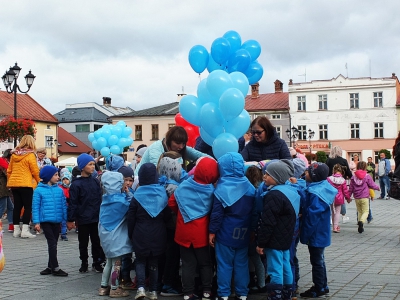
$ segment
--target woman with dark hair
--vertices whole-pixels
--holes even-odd
[[[270,159],[291,159],[290,153],[285,141],[279,137],[275,129],[266,116],[260,116],[252,121],[251,126],[252,139],[244,148],[241,153],[245,161],[260,161]]]
[[[394,144],[392,154],[394,158],[395,164],[394,177],[399,178],[400,178],[400,130]]]
[[[179,153],[182,155],[183,161],[195,161],[199,158],[207,155],[192,148],[193,147],[185,146],[188,140],[188,136],[184,128],[180,126],[172,126],[168,131],[164,139],[155,142],[147,148],[146,152],[144,153],[140,162],[137,166],[135,170],[135,176],[137,176],[140,168],[142,164],[148,163],[152,163],[157,166],[158,160],[162,153],[170,151],[174,151]]]

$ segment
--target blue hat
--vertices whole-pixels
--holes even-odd
[[[40,170],[40,174],[39,175],[42,180],[43,183],[48,183],[55,174],[58,173],[58,169],[56,167],[52,166],[45,166]]]
[[[118,169],[118,172],[122,174],[124,178],[132,178],[133,180],[134,176],[134,172],[132,168],[124,166],[123,166]]]
[[[319,182],[324,180],[327,179],[329,173],[329,169],[327,165],[323,163],[317,162],[315,162],[308,167],[309,176],[313,182]]]
[[[144,163],[139,170],[138,174],[139,178],[139,185],[141,186],[154,184],[158,183],[158,174],[155,165],[151,163]]]
[[[92,156],[85,153],[79,155],[77,159],[78,167],[81,171],[85,168],[88,163],[92,161],[94,162],[94,158]]]

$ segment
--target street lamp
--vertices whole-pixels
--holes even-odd
[[[7,93],[12,94],[10,93],[14,93],[14,118],[17,119],[17,90],[21,93],[28,93],[32,85],[35,78],[35,76],[29,70],[29,72],[25,77],[26,83],[28,87],[28,91],[22,91],[17,83],[17,81],[21,68],[15,62],[15,66],[9,68],[2,77],[3,83],[6,89]],[[15,137],[14,138],[14,147],[16,147],[17,143],[17,141]]]
[[[51,137],[48,138],[48,140],[50,143],[49,142],[51,149],[51,157],[53,157],[53,145],[57,145],[57,139],[54,139],[52,135]],[[57,154],[57,150],[56,153],[54,154]]]
[[[288,139],[289,137],[290,143],[290,147],[292,147],[292,140],[294,145],[295,140],[297,139],[299,134],[299,130],[295,127],[293,126],[290,130],[289,128],[285,131],[287,134]]]
[[[311,150],[312,152],[311,143],[311,139],[314,137],[315,133],[313,130],[309,129],[308,130],[308,137],[307,137],[309,141],[309,146],[310,160],[311,162]]]

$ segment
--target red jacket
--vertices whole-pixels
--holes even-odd
[[[59,184],[59,187],[63,190],[64,194],[65,198],[66,196],[67,202],[69,202],[70,195],[69,194],[69,186],[68,188],[63,186],[62,184]]]

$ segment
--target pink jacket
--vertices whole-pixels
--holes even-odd
[[[330,184],[338,190],[338,192],[335,197],[334,204],[335,205],[340,205],[344,204],[344,199],[349,200],[350,200],[350,194],[347,186],[346,181],[341,174],[332,174],[334,175],[328,177],[327,180]]]
[[[352,177],[350,183],[350,190],[349,188],[350,195],[353,194],[355,199],[368,198],[369,198],[369,189],[380,190],[379,186],[375,184],[370,175],[369,176],[365,170],[357,170]]]

